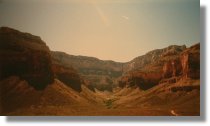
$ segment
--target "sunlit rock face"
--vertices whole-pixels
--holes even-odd
[[[172,60],[165,63],[163,67],[163,78],[168,78],[177,76],[181,75],[182,69],[182,67],[180,59],[178,58],[179,59]]]
[[[193,46],[183,52],[181,56],[181,60],[183,72],[183,75],[188,78],[197,79],[201,78],[200,77],[200,44],[197,44]]]
[[[187,78],[198,79],[200,78],[199,73],[200,75],[200,44],[197,44],[183,51],[178,58],[174,60],[170,60],[164,64],[163,69],[163,77],[166,78],[181,76]]]
[[[145,69],[145,65],[146,66],[152,65],[156,67],[160,66],[162,70],[162,65],[166,62],[164,61],[169,61],[169,60],[177,58],[181,52],[182,53],[186,48],[186,46],[184,45],[180,46],[176,45],[172,45],[167,47],[166,48],[153,50],[145,54],[146,55],[139,56],[128,62],[123,66],[124,70],[124,72],[127,72],[135,70],[148,70],[147,67]]]
[[[125,65],[126,73],[119,81],[119,87],[138,87],[141,89],[146,90],[157,85],[161,83],[175,83],[181,79],[182,78],[200,79],[200,44],[196,44],[189,48],[186,48],[186,46],[175,46],[175,45],[167,47],[167,48],[155,50],[145,54],[145,55],[136,58]],[[131,67],[129,69],[129,66],[133,66]]]

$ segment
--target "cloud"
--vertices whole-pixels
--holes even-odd
[[[120,16],[124,19],[128,20],[131,19],[127,16]]]

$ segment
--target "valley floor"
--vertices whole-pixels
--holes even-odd
[[[41,106],[39,106],[36,108],[20,109],[17,111],[6,114],[7,115],[13,115],[11,116],[20,115],[34,115],[32,116],[45,115],[64,116],[199,116],[199,112],[200,113],[198,109],[176,108],[172,108],[150,107],[138,108],[134,107],[128,108],[108,108],[100,106],[49,106],[45,107]]]
[[[95,92],[90,91],[86,86],[82,86],[82,92],[79,93],[68,87],[58,80],[55,80],[54,84],[48,86],[42,93],[31,90],[30,92],[24,92],[24,94],[20,94],[20,97],[16,96],[11,97],[15,99],[9,99],[11,100],[6,107],[12,106],[11,102],[15,103],[14,100],[26,104],[25,106],[16,108],[12,111],[8,108],[8,112],[4,112],[3,115],[45,115],[68,116],[200,116],[200,89],[199,80],[188,80],[187,82],[192,81],[184,87],[183,84],[180,89],[180,83],[185,84],[185,82],[180,82],[172,85],[168,84],[162,84],[148,90],[144,91],[137,88],[129,88],[117,89],[112,92],[104,92],[96,90]],[[21,90],[27,88],[25,81],[19,81],[19,79],[13,76],[10,86],[14,84],[19,85],[19,87],[14,87],[13,91],[18,89],[22,92]],[[10,92],[9,94],[5,94],[5,97],[11,96]]]

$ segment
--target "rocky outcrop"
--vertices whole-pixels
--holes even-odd
[[[32,35],[28,33],[23,33],[19,31],[9,28],[5,27],[1,27],[0,30],[0,55],[1,63],[0,70],[1,72],[0,79],[3,79],[13,75],[19,76],[21,78],[28,81],[28,83],[34,87],[36,89],[43,89],[49,84],[53,82],[54,78],[54,74],[52,70],[51,56],[50,53],[49,49],[46,45],[41,39],[40,37]]]
[[[181,64],[180,60],[176,60],[179,54],[183,52],[186,48],[186,45],[180,46],[173,45],[163,49],[159,49],[151,51],[142,56],[140,56],[127,63],[119,63],[112,61],[105,61],[97,59],[97,58],[81,56],[74,56],[70,55],[60,52],[52,52],[53,57],[56,61],[61,63],[66,66],[72,66],[78,70],[79,72],[85,79],[91,89],[96,88],[100,90],[106,90],[111,91],[114,86],[118,84],[121,88],[127,85],[131,86],[135,85],[140,87],[143,89],[147,89],[154,86],[154,85],[158,84],[162,77],[165,78],[173,76],[180,74]],[[119,78],[123,75],[123,76],[120,80]],[[165,62],[169,62],[166,65]],[[176,66],[179,65],[179,68]],[[164,65],[164,70],[163,68]]]
[[[126,86],[131,87],[135,86],[140,88],[141,89],[145,90],[150,88],[158,84],[169,83],[175,83],[181,79],[182,78],[184,78],[199,79],[200,71],[200,44],[197,44],[189,48],[186,48],[186,46],[170,46],[166,48],[152,51],[142,56],[136,58],[127,64],[125,65],[126,71],[127,70],[124,75],[120,80],[118,84],[119,84],[119,87],[124,87]]]
[[[113,81],[115,79],[108,77],[110,76],[96,75],[91,75],[89,76],[87,75],[82,77],[84,78],[86,83],[85,84],[90,90],[94,91],[94,87],[95,88],[101,91],[106,91],[104,90],[109,91],[111,92],[113,90],[114,86]]]
[[[31,104],[36,105],[39,101],[42,95],[43,94],[32,87],[32,86],[28,84],[28,82],[16,76],[11,76],[7,78],[0,81],[1,86],[0,91],[0,96],[1,101],[0,102],[0,106],[2,110],[1,114],[13,111],[19,108],[29,107]]]
[[[194,86],[178,86],[172,87],[169,89],[173,92],[184,91],[189,92],[196,89],[199,90],[200,90],[200,85],[196,85]]]
[[[81,76],[85,79],[86,85],[90,90],[94,91],[94,88],[104,91],[105,90],[112,91],[112,88],[116,85],[117,85],[116,81],[118,77],[120,77],[122,74],[122,69],[123,63],[116,62],[112,61],[106,61],[98,59],[93,57],[81,56],[75,56],[71,55],[61,52],[51,52],[54,62],[58,63],[63,66],[75,68]]]
[[[54,60],[66,66],[70,66],[73,67],[81,73],[85,75],[93,74],[102,75],[106,75],[114,77],[118,77],[121,76],[122,70],[122,63],[112,61],[108,60],[101,60],[94,57],[80,56],[76,56],[67,54],[63,52],[54,52],[52,51],[51,53]]]
[[[164,63],[163,70],[163,78],[172,78],[170,77],[180,76],[182,73],[182,67],[180,58],[176,58],[178,59],[170,60]]]
[[[55,77],[57,78],[65,84],[75,90],[79,92],[81,91],[81,88],[82,80],[75,70],[74,69],[70,67],[66,67],[58,64],[53,64],[53,72],[55,73]]]
[[[170,60],[164,63],[163,70],[163,79],[172,78],[180,78],[180,77],[184,78],[199,79],[200,77],[200,44],[197,44],[183,51],[176,59]],[[175,79],[178,80],[180,79]]]
[[[181,60],[183,75],[184,76],[187,78],[198,79],[200,78],[200,44],[197,44],[184,51],[181,55]]]
[[[29,114],[34,107],[39,108],[46,104],[46,106],[51,105],[56,105],[60,106],[66,104],[70,104],[74,103],[78,105],[80,103],[84,106],[83,101],[87,104],[87,100],[79,95],[83,81],[77,73],[72,67],[66,67],[56,62],[52,59],[50,51],[46,44],[42,41],[40,37],[35,36],[28,33],[24,33],[7,27],[2,27],[0,30],[0,61],[1,59],[0,68],[0,113],[6,114],[7,113],[18,110],[24,109],[26,108],[30,109]],[[43,111],[45,110],[43,107]],[[59,80],[55,79],[58,78]]]
[[[124,64],[123,68],[125,73],[130,71],[137,70],[144,70],[144,68],[148,71],[147,65],[148,66],[153,67],[151,66],[160,67],[162,70],[162,64],[163,66],[164,62],[175,58],[182,52],[186,49],[186,47],[185,45],[179,46],[175,45],[171,45],[171,46],[161,49],[157,49],[149,52],[142,56],[137,57],[132,60],[129,62],[125,64]],[[152,69],[155,71],[156,71],[156,69]]]
[[[130,73],[128,76],[121,77],[123,78],[119,81],[119,87],[123,88],[123,87],[127,86],[128,87],[138,87],[143,90],[146,90],[158,84],[162,77],[160,73],[156,72],[147,73],[145,72],[136,72],[138,71]]]

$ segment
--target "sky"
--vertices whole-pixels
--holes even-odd
[[[65,52],[72,55],[79,55],[96,57],[103,60],[112,60],[120,62],[127,62],[138,56],[142,55],[149,51],[166,47],[170,45],[185,45],[190,46],[196,43],[200,42],[200,0],[0,0],[0,26],[7,26],[21,31],[30,33],[41,37],[44,40],[51,50]]]

